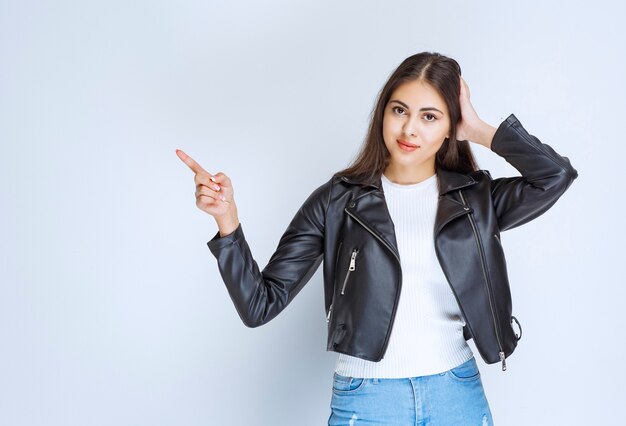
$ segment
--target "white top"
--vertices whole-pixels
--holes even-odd
[[[335,371],[339,374],[352,377],[379,378],[405,378],[440,373],[459,365],[471,358],[474,354],[463,336],[464,321],[456,300],[435,253],[434,240],[434,227],[438,201],[437,175],[435,174],[420,183],[405,185],[392,182],[383,173],[382,185],[387,205],[394,225],[402,272],[402,287],[395,318],[386,353],[381,361],[375,362],[343,354],[338,354]]]

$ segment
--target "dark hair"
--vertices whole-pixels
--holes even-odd
[[[456,125],[461,121],[461,112],[459,100],[461,68],[455,60],[435,52],[422,52],[406,58],[391,75],[378,95],[376,103],[371,115],[368,132],[358,155],[349,167],[336,172],[333,176],[344,176],[357,179],[366,184],[372,183],[380,178],[390,159],[390,155],[383,138],[382,127],[385,108],[394,90],[403,83],[416,80],[420,80],[429,83],[445,100],[450,116],[449,138],[445,139],[435,156],[435,168],[437,172],[440,168],[463,173],[479,170],[468,141],[456,141]]]

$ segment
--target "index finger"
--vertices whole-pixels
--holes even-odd
[[[176,152],[177,156],[195,173],[197,174],[201,172],[204,172],[210,175],[207,171],[202,168],[198,163],[185,153],[181,150],[177,149]]]

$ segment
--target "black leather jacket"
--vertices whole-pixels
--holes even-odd
[[[322,261],[328,330],[327,350],[379,362],[385,354],[393,324],[402,284],[402,274],[393,223],[387,208],[381,182],[369,185],[342,177],[334,176],[310,194],[288,225],[266,267],[261,272],[245,239],[242,227],[223,237],[217,232],[207,245],[217,260],[220,273],[242,321],[249,327],[261,326],[277,316],[293,299],[310,279]],[[517,169],[522,176],[493,179],[486,169],[465,174],[438,169],[439,198],[433,237],[437,257],[460,307],[466,324],[463,329],[465,340],[472,338],[481,356],[487,364],[502,362],[502,370],[506,369],[505,359],[513,352],[521,335],[513,327],[512,305],[504,252],[499,238],[500,232],[525,224],[548,210],[569,187],[578,174],[568,160],[527,132],[512,113],[497,129],[490,148]]]

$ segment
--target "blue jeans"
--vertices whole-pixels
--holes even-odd
[[[406,378],[360,378],[348,377],[334,373],[331,406],[331,414],[328,420],[328,426],[389,425],[399,426],[434,425],[438,426],[451,425],[459,426],[468,425],[493,425],[492,416],[482,383],[476,360],[473,356],[468,361],[442,373]]]

